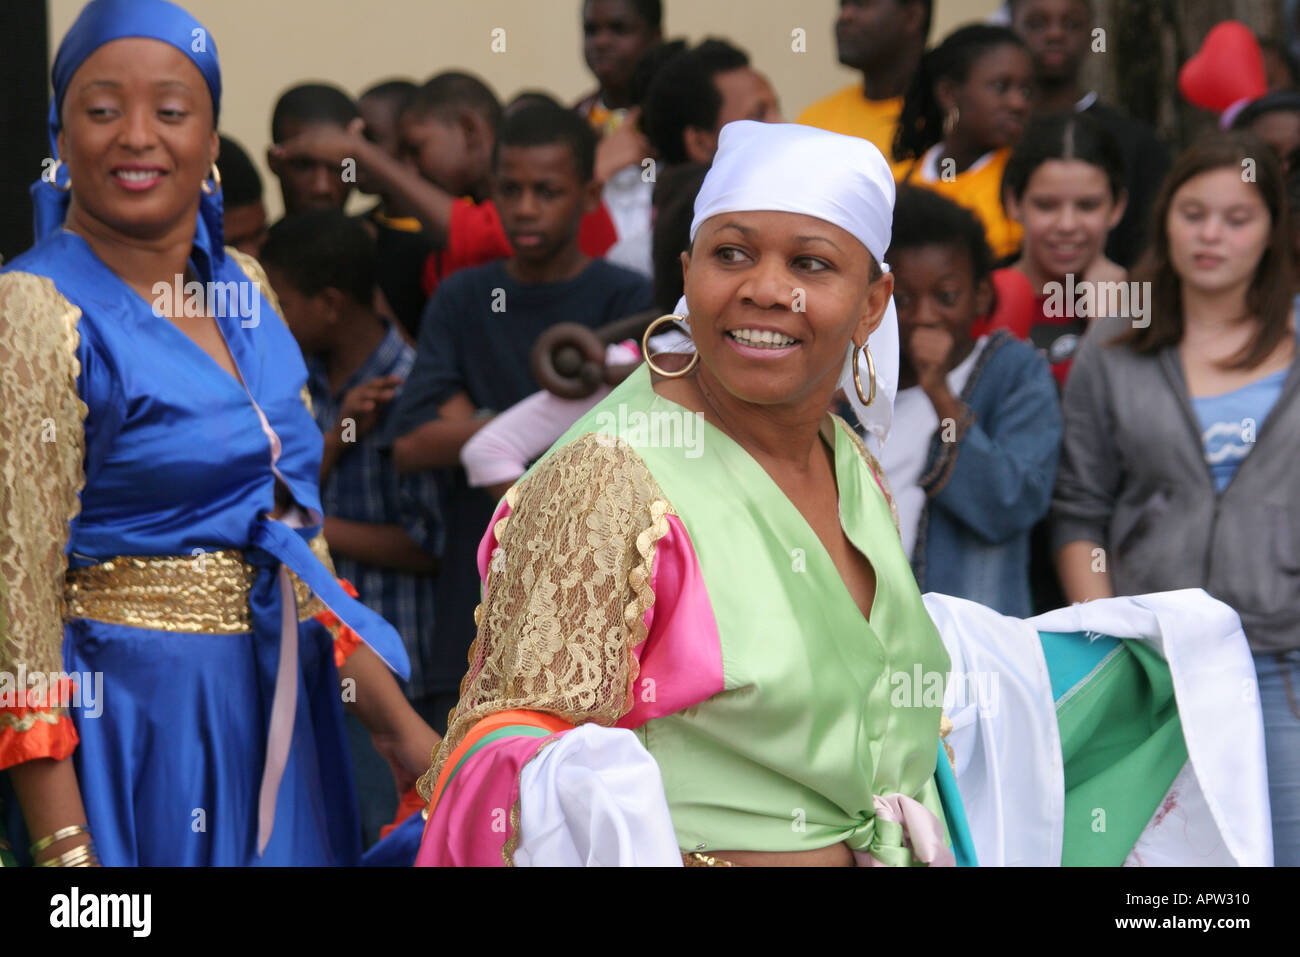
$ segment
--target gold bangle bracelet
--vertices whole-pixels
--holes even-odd
[[[85,826],[73,824],[59,829],[32,844],[28,850],[33,857],[37,854],[61,840],[81,833],[90,834]]]
[[[55,858],[41,862],[36,866],[47,867],[66,867],[89,866],[97,862],[93,849],[93,844],[88,842],[77,847]]]
[[[39,863],[37,866],[44,867],[63,867],[76,866],[81,863],[88,861],[94,857],[93,851],[90,844],[83,844],[61,855]]]

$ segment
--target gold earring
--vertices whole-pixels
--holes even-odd
[[[201,182],[201,189],[204,194],[211,195],[221,188],[221,178],[219,170],[215,161],[211,167],[211,176],[212,184],[210,187],[207,181]]]
[[[655,365],[651,358],[648,342],[654,329],[663,323],[676,321],[684,319],[684,316],[673,314],[665,314],[654,320],[646,329],[642,338],[642,354],[645,362],[653,372],[663,377],[672,379],[684,376],[690,373],[699,362],[699,351],[694,352],[691,359],[686,366],[675,372],[666,372]]]
[[[865,407],[870,407],[876,395],[876,374],[873,359],[870,352],[868,343],[861,346],[855,347],[852,358],[852,371],[854,384],[859,398]],[[864,349],[865,351],[870,379],[870,390],[868,395],[864,396],[859,371],[859,355]]]
[[[59,186],[57,182],[57,173],[63,162],[61,158],[56,158],[54,164],[50,169],[46,177],[46,181],[55,189],[62,192],[68,192],[71,188],[71,181],[69,176],[67,186]]]
[[[960,120],[960,115],[957,107],[953,106],[945,115],[943,122],[943,135],[946,140],[950,136]]]

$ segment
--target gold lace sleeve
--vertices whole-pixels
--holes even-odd
[[[645,613],[655,600],[650,586],[656,545],[668,531],[669,504],[643,462],[629,447],[605,436],[586,435],[555,451],[506,495],[512,511],[494,529],[498,545],[491,558],[483,599],[475,614],[478,628],[460,698],[430,771],[420,780],[420,792],[427,800],[447,757],[478,720],[500,711],[522,709],[548,712],[576,724],[591,722],[610,727],[631,709],[638,666],[632,650],[646,638]]]
[[[80,366],[77,358],[79,310],[58,293],[51,280],[23,272],[0,274],[0,462],[0,673],[24,665],[28,673],[62,671],[63,591],[69,523],[79,513],[83,475],[85,405],[76,391]],[[6,722],[0,709],[0,731]]]

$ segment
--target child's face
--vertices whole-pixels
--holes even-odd
[[[1036,75],[1041,79],[1057,82],[1075,77],[1088,51],[1092,18],[1087,4],[1081,0],[1023,0],[1016,8],[1012,26],[1025,42],[1033,58]]]
[[[910,339],[920,329],[937,329],[946,332],[953,341],[953,355],[963,351],[960,346],[969,343],[971,326],[976,318],[987,311],[991,302],[991,284],[987,279],[977,284],[969,254],[959,245],[937,243],[891,252],[889,263],[895,279],[894,298],[898,316],[900,336],[900,368],[905,373],[912,370]]]
[[[1107,174],[1099,167],[1081,160],[1057,160],[1045,161],[1032,173],[1019,200],[1009,194],[1006,199],[1008,212],[1024,226],[1024,253],[1044,275],[1057,279],[1073,273],[1079,279],[1102,254],[1108,233],[1123,215],[1125,201],[1113,199]]]
[[[305,356],[317,355],[327,351],[331,344],[331,332],[333,328],[333,310],[325,293],[309,297],[302,294],[278,268],[267,266],[265,272],[279,300],[285,321]]]
[[[957,126],[965,141],[985,150],[999,149],[1015,144],[1022,134],[1028,114],[1032,92],[1032,69],[1030,57],[1022,48],[1009,43],[989,50],[973,62],[965,83],[958,86],[942,80],[937,88],[944,110],[954,104],[960,111]]]
[[[533,146],[504,146],[499,152],[493,187],[493,200],[517,259],[531,263],[548,262],[576,240],[582,215],[596,207],[598,195],[595,183],[581,181],[572,149],[565,142]]]
[[[587,65],[602,87],[621,88],[626,86],[640,58],[658,43],[659,34],[639,17],[634,7],[625,0],[587,0],[583,11],[584,54]]]
[[[397,122],[397,113],[391,100],[373,96],[361,98],[358,102],[358,108],[364,123],[364,134],[367,139],[393,158],[400,158],[400,145]],[[367,170],[360,167],[357,171],[357,186],[363,192],[372,194],[377,191]]]
[[[286,215],[310,209],[343,209],[352,188],[351,184],[344,181],[340,168],[332,164],[303,156],[285,160],[277,166],[275,171],[280,182]],[[330,123],[305,123],[290,119],[283,124],[283,141],[291,140],[304,133],[321,126],[342,128]]]
[[[399,142],[397,122],[398,116],[391,100],[376,96],[361,97],[358,103],[358,109],[365,125],[365,137],[390,155],[396,158],[399,152]]]
[[[1225,293],[1248,287],[1268,246],[1272,231],[1272,218],[1257,186],[1242,181],[1241,170],[1235,166],[1205,172],[1186,180],[1173,195],[1165,221],[1170,262],[1183,283],[1202,293]]]
[[[413,163],[421,176],[457,197],[465,195],[487,174],[490,160],[490,143],[486,159],[483,150],[476,147],[469,123],[428,114],[422,115],[405,112],[398,119],[398,133],[402,157]]]

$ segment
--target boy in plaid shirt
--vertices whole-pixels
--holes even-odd
[[[320,484],[325,534],[338,574],[356,585],[361,600],[385,617],[402,635],[412,664],[406,695],[418,712],[433,724],[426,678],[434,620],[434,581],[441,544],[441,522],[437,510],[438,495],[431,475],[400,476],[377,438],[416,356],[395,325],[372,309],[377,264],[373,241],[362,223],[336,210],[314,210],[287,217],[272,228],[260,256],[288,324],[305,355],[313,413],[325,437]],[[374,751],[364,734],[352,734],[366,845],[377,839],[379,827],[391,821],[398,800],[384,761]]]

